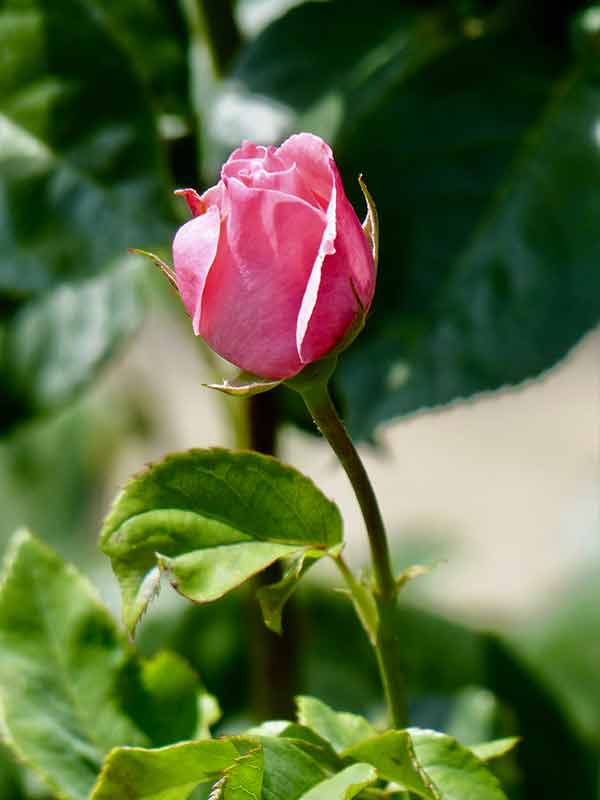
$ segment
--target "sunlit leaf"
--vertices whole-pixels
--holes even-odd
[[[471,796],[479,800],[506,800],[506,796],[502,790],[497,779],[469,749],[462,746],[452,737],[432,731],[409,729],[405,731],[391,731],[360,743],[344,751],[341,755],[372,764],[388,780],[397,782],[408,790],[427,800],[460,800]]]
[[[121,585],[124,619],[131,632],[159,586],[161,571],[166,573],[173,586],[183,595],[196,602],[208,602],[221,596],[280,558],[298,555],[305,551],[325,553],[340,545],[342,533],[341,518],[335,505],[324,497],[312,482],[296,471],[271,458],[257,454],[214,449],[191,451],[170,456],[134,478],[117,498],[101,534],[101,547],[109,557]]]
[[[339,752],[363,740],[375,735],[376,731],[366,719],[357,715],[344,712],[337,712],[318,699],[312,697],[302,696],[297,698],[298,714],[298,720],[301,724],[313,729]]]
[[[315,786],[302,796],[301,800],[351,800],[365,788],[375,782],[378,777],[377,772],[371,765],[358,763],[347,767],[332,777],[325,780]]]
[[[43,545],[26,533],[21,533],[14,540],[0,592],[0,693],[3,723],[9,745],[40,773],[53,790],[73,800],[84,800],[94,782],[106,752],[116,744],[149,744],[149,739],[123,710],[122,691],[132,667],[130,654],[107,611],[101,606],[89,584]]]
[[[481,760],[485,762],[495,760],[502,757],[511,751],[520,742],[519,737],[507,737],[471,746],[468,748]]]
[[[191,792],[198,784],[216,779],[241,756],[239,744],[234,738],[180,743],[156,750],[128,747],[115,749],[109,755],[91,795],[91,800],[187,800]]]

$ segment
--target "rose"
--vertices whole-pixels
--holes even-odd
[[[375,279],[374,254],[369,240],[343,190],[342,182],[329,146],[317,136],[303,133],[288,138],[279,148],[258,146],[247,142],[233,152],[221,170],[220,182],[200,196],[192,189],[181,190],[194,217],[179,229],[173,243],[176,285],[193,323],[193,328],[219,355],[246,371],[268,379],[286,379],[343,345],[362,323],[373,298]]]

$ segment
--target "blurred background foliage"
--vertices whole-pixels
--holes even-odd
[[[334,392],[354,435],[375,442],[377,427],[395,418],[532,378],[556,364],[600,318],[600,6],[572,0],[550,5],[539,0],[451,0],[426,2],[325,0],[0,0],[0,543],[23,523],[94,575],[102,570],[93,542],[98,521],[106,509],[106,477],[127,446],[153,437],[162,408],[149,406],[143,386],[96,379],[136,332],[148,305],[182,318],[180,306],[127,248],[137,246],[167,255],[171,237],[184,212],[170,197],[173,186],[213,184],[221,162],[242,139],[277,143],[296,130],[311,130],[332,142],[352,200],[362,209],[355,178],[361,170],[378,205],[383,230],[380,281],[372,315],[365,332],[341,361]],[[489,635],[416,606],[399,609],[415,723],[448,729],[467,743],[517,732],[524,742],[501,774],[514,800],[597,796],[600,747],[600,629],[598,567],[590,564],[547,612],[516,628],[506,623]],[[230,730],[253,714],[251,663],[257,646],[244,592],[203,610],[168,603],[144,623],[140,645],[148,654],[168,645],[187,656],[219,698]],[[370,653],[345,599],[327,594],[316,583],[298,594],[298,689],[338,706],[378,716],[381,695]],[[30,773],[0,753],[2,798],[44,798],[44,790]],[[268,408],[272,422],[311,428],[290,392]],[[201,394],[182,403],[201,414]]]

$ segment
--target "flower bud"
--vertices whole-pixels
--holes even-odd
[[[375,279],[373,217],[363,228],[346,196],[330,147],[318,136],[303,133],[292,136],[279,147],[265,147],[246,142],[232,154],[222,168],[220,182],[200,196],[192,189],[181,190],[194,217],[178,230],[173,245],[177,289],[192,320],[194,332],[205,340],[214,351],[243,370],[266,379],[283,380],[299,373],[305,366],[345,346],[362,325],[373,298]]]

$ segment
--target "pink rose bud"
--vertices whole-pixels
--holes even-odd
[[[219,355],[246,371],[268,379],[287,379],[340,346],[362,320],[372,301],[375,283],[374,252],[368,237],[347,198],[330,147],[318,136],[304,133],[292,136],[279,147],[265,147],[246,142],[233,152],[221,170],[221,181],[200,196],[192,189],[182,190],[194,217],[177,231],[173,245],[177,289],[192,319],[194,332],[205,340]]]

